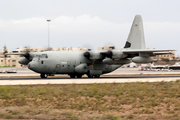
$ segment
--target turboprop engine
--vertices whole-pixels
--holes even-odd
[[[24,65],[28,65],[28,63],[33,59],[30,58],[30,54],[27,52],[24,54],[21,55],[25,57],[26,58],[21,59],[18,61],[19,63]]]
[[[133,58],[132,57],[132,61],[136,63],[147,63],[156,62],[157,60],[158,59],[154,59],[149,57],[142,56],[138,56]]]
[[[85,63],[83,64],[81,64],[75,67],[75,72],[78,73],[83,74],[87,73],[89,69],[88,68],[87,64]]]
[[[31,61],[26,58],[22,58],[24,59],[20,59],[18,62],[21,64],[26,65]]]

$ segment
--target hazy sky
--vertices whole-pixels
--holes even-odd
[[[0,0],[0,51],[6,43],[8,50],[14,50],[18,47],[22,46],[39,47],[48,47],[48,25],[46,20],[49,19],[51,20],[50,25],[50,46],[54,48],[59,47],[87,47],[95,49],[99,46],[109,45],[113,45],[117,48],[123,47],[127,39],[131,25],[136,14],[140,14],[142,16],[144,23],[144,29],[146,44],[146,48],[169,49],[173,49],[177,50],[176,55],[180,55],[180,6],[179,8],[180,2],[179,0],[164,1],[166,0]]]

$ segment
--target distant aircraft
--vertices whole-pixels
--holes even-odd
[[[136,15],[133,22],[128,38],[125,44],[124,48],[111,50],[103,50],[81,51],[53,51],[37,52],[15,53],[7,53],[7,55],[22,55],[26,58],[24,58],[18,61],[20,64],[27,65],[29,69],[38,73],[40,73],[40,77],[43,78],[47,78],[48,76],[52,76],[56,74],[67,74],[72,78],[76,78],[74,77],[80,78],[85,74],[90,78],[96,77],[95,78],[101,77],[100,76],[100,75],[111,72],[122,66],[123,64],[127,64],[131,62],[140,63],[151,63],[157,61],[156,59],[150,58],[150,56],[154,56],[157,55],[170,53],[169,50],[155,49],[146,49],[144,37],[143,23],[142,19],[140,15]]]

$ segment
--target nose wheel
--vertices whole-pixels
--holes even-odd
[[[47,78],[48,77],[47,74],[40,74],[40,77],[43,78]]]

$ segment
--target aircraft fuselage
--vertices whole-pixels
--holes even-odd
[[[101,62],[96,61],[96,62],[90,60],[85,57],[84,56],[84,51],[46,51],[48,52],[44,52],[38,53],[28,65],[28,68],[38,73],[51,75],[52,74],[60,74],[79,75],[88,74],[90,73],[92,75],[100,75],[102,74],[111,72],[123,65],[124,64],[114,65],[108,65]]]

